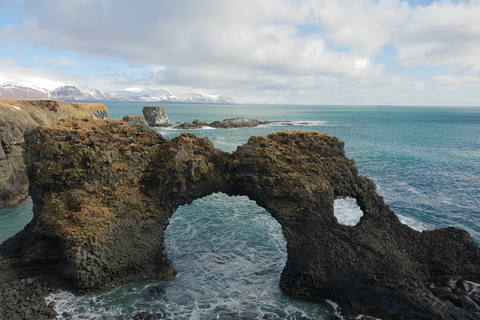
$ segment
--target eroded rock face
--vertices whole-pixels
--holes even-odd
[[[32,129],[41,125],[50,125],[58,121],[63,118],[93,116],[98,119],[106,119],[108,114],[106,106],[100,104],[68,103],[62,101],[44,100],[32,100],[0,99],[0,205],[13,205],[25,199],[28,195],[28,182],[22,157],[23,148],[21,146],[24,140],[23,136],[26,130]]]
[[[165,111],[162,107],[152,106],[145,106],[143,109],[143,113],[144,117],[148,124],[148,125],[156,127],[168,127],[172,126]]]
[[[402,224],[377,193],[373,181],[359,175],[352,160],[345,157],[342,142],[331,136],[310,132],[282,132],[263,137],[254,137],[231,154],[217,150],[209,140],[188,134],[166,141],[157,135],[140,132],[120,121],[96,121],[87,119],[68,121],[50,128],[38,128],[26,136],[26,159],[30,181],[30,193],[34,202],[34,219],[26,229],[2,245],[0,254],[17,253],[16,259],[24,265],[39,264],[43,255],[56,270],[48,275],[62,286],[85,292],[101,290],[125,282],[147,278],[169,278],[176,274],[164,251],[164,234],[169,218],[178,207],[215,192],[247,196],[266,209],[281,225],[287,244],[288,258],[280,280],[281,288],[292,295],[311,299],[331,299],[339,303],[347,315],[361,313],[388,319],[477,319],[479,315],[447,304],[432,294],[425,281],[431,277],[451,276],[476,281],[480,274],[480,249],[467,232],[452,228],[418,232]],[[334,198],[354,197],[364,214],[357,226],[340,225],[333,214]]]

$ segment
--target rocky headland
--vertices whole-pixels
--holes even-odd
[[[107,109],[104,105],[100,104],[72,103],[67,103],[62,101],[44,100],[30,100],[0,99],[0,205],[14,205],[26,198],[28,195],[27,191],[28,183],[22,156],[23,149],[21,145],[24,141],[24,134],[27,130],[35,128],[41,125],[48,126],[64,118],[92,116],[98,119],[106,119],[108,114]]]
[[[25,140],[25,158],[34,208],[34,219],[24,230],[0,245],[0,274],[8,275],[0,280],[48,282],[48,287],[61,288],[83,293],[109,289],[123,283],[145,279],[168,279],[175,276],[175,270],[164,249],[165,231],[170,217],[178,207],[215,192],[247,196],[269,212],[281,225],[287,244],[287,261],[280,279],[280,287],[286,292],[297,297],[315,300],[329,299],[339,303],[346,317],[363,314],[384,319],[480,319],[478,312],[439,296],[438,291],[445,286],[434,279],[452,278],[458,287],[463,282],[480,280],[480,248],[467,232],[454,228],[418,232],[402,224],[377,193],[373,181],[359,175],[353,161],[345,156],[342,143],[332,136],[311,132],[278,132],[265,137],[253,137],[233,153],[227,153],[215,148],[209,140],[187,133],[166,141],[160,135],[140,131],[124,122],[110,120],[98,121],[87,118],[67,120],[49,127],[40,127],[27,133]],[[356,226],[341,225],[334,216],[334,199],[353,197],[364,213]]]

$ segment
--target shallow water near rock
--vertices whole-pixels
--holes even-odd
[[[476,240],[480,240],[479,214],[480,202],[480,109],[389,107],[231,106],[165,105],[165,109],[172,123],[198,119],[208,122],[235,117],[242,117],[285,122],[251,128],[227,130],[222,129],[190,130],[196,135],[209,137],[216,147],[231,152],[253,135],[265,135],[276,131],[291,130],[309,130],[334,135],[344,142],[347,156],[354,159],[360,173],[376,181],[378,191],[402,221],[419,230],[443,227],[452,225],[469,231]],[[167,252],[179,274],[173,281],[152,281],[126,285],[109,292],[78,297],[66,292],[59,292],[48,297],[56,302],[56,309],[60,315],[65,312],[75,315],[71,319],[129,319],[143,312],[157,319],[327,319],[334,317],[334,310],[326,303],[320,304],[294,299],[282,293],[278,287],[279,277],[286,259],[285,244],[279,225],[267,212],[245,197],[229,197],[223,194],[214,194],[182,207],[172,216],[167,232]],[[3,241],[22,228],[31,217],[31,201],[18,207],[0,209],[0,241]],[[128,114],[141,114],[142,104],[113,104],[109,106],[110,118],[119,119]],[[161,133],[168,139],[185,131],[162,129]],[[353,218],[354,210],[344,205],[345,214],[348,221]],[[12,210],[19,210],[18,220],[12,217]]]
[[[0,244],[6,240],[14,235],[24,227],[33,217],[33,213],[32,208],[33,204],[31,199],[29,199],[17,206],[5,207],[0,207]]]

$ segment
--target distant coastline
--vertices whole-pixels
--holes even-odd
[[[176,103],[199,104],[235,104],[232,98],[216,95],[203,93],[191,92],[186,93],[182,92],[173,92],[163,89],[148,89],[139,91],[119,90],[108,91],[91,88],[82,90],[74,86],[68,85],[51,90],[38,87],[33,84],[19,83],[7,83],[0,86],[0,99],[14,99],[37,100],[59,100],[67,102],[100,103],[110,102],[133,103]]]

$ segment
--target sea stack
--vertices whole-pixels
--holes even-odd
[[[165,111],[162,107],[152,106],[145,106],[143,109],[143,113],[144,117],[148,124],[148,125],[156,127],[168,127],[172,126]]]

